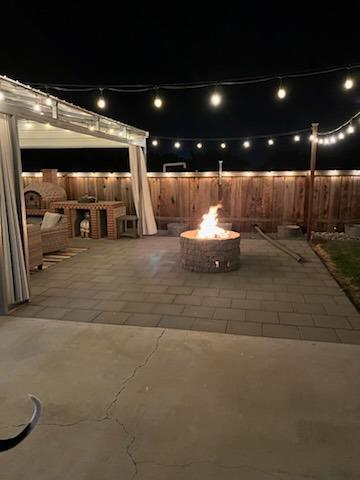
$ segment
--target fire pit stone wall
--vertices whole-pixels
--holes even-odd
[[[194,272],[228,272],[238,269],[240,264],[240,234],[229,230],[227,238],[203,239],[197,236],[198,230],[184,231],[180,236],[181,258],[181,263],[183,268]]]

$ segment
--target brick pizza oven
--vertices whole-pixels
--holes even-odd
[[[25,202],[27,215],[34,216],[43,216],[46,211],[50,211],[51,203],[54,202],[65,201],[67,198],[66,192],[57,182],[57,170],[53,169],[42,170],[43,173],[42,182],[33,182],[26,186],[24,189]]]

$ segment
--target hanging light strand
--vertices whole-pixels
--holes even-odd
[[[200,149],[204,147],[204,143],[217,143],[223,149],[227,148],[227,142],[232,142],[241,141],[244,148],[247,149],[251,147],[253,140],[265,140],[268,146],[273,146],[277,138],[286,137],[291,137],[291,140],[296,143],[300,143],[303,138],[302,134],[306,133],[309,134],[310,127],[302,129],[278,133],[256,135],[248,136],[250,135],[235,137],[220,137],[202,138],[202,142],[199,142],[197,137],[176,137],[176,141],[175,148],[180,148],[180,142],[194,142],[197,148]],[[360,118],[360,111],[359,111],[346,121],[332,130],[322,132],[318,132],[318,143],[327,145],[337,143],[337,140],[343,140],[346,136],[354,133],[356,129],[354,125],[356,119]],[[174,137],[164,136],[156,136],[156,141],[161,140],[174,141]],[[309,141],[313,140],[312,135],[305,136]]]
[[[201,88],[221,86],[230,86],[245,85],[268,82],[281,78],[282,80],[294,78],[299,78],[312,77],[331,74],[342,71],[348,72],[346,80],[353,80],[350,76],[351,71],[360,68],[360,64],[355,64],[350,66],[347,65],[335,66],[320,70],[313,70],[285,73],[279,73],[274,75],[246,77],[235,79],[211,81],[193,82],[167,83],[154,85],[155,84],[76,84],[66,83],[62,84],[58,83],[41,83],[27,82],[32,86],[64,91],[84,91],[82,92],[104,89],[111,91],[127,93],[139,93],[149,91],[153,91],[158,88],[172,90],[196,89]],[[351,85],[348,81],[347,86]]]

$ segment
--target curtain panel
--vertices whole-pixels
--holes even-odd
[[[145,235],[152,235],[157,233],[157,228],[156,224],[151,200],[144,154],[143,150],[140,146],[130,145],[129,148],[129,159],[132,184],[132,188],[134,203],[137,215],[141,222],[141,232]]]
[[[5,312],[9,306],[29,300],[29,287],[25,253],[27,248],[25,226],[23,190],[21,175],[21,160],[16,121],[12,116],[0,114],[0,257],[0,271],[2,308]]]

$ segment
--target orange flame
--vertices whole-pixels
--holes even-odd
[[[206,239],[225,238],[229,235],[226,231],[218,226],[218,218],[217,211],[223,205],[219,204],[210,207],[208,213],[203,215],[203,220],[198,231],[197,237],[199,238]]]

